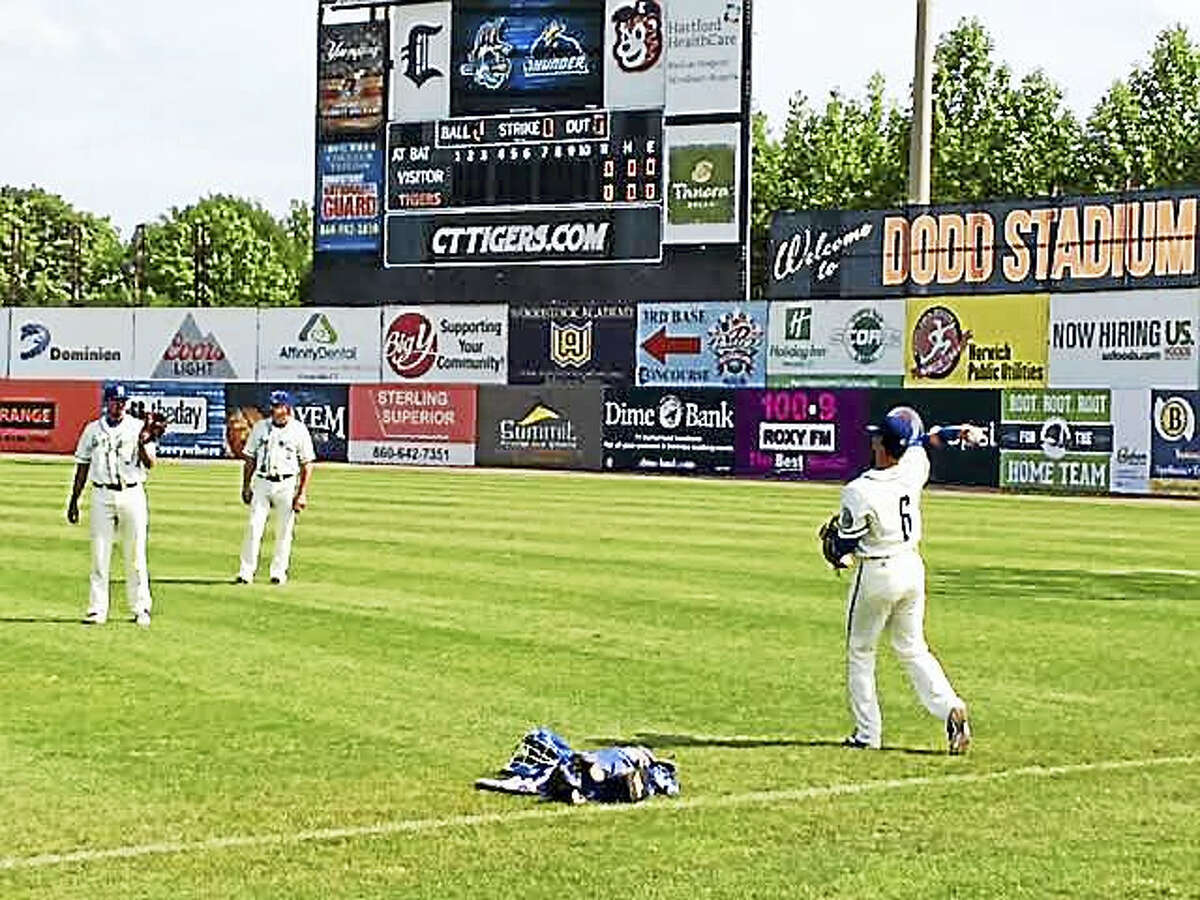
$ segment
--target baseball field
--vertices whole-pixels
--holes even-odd
[[[938,493],[925,497],[929,576],[928,639],[971,708],[976,741],[966,757],[945,756],[942,725],[924,714],[886,646],[879,656],[886,750],[868,753],[835,746],[850,730],[843,685],[845,579],[822,564],[813,534],[837,502],[835,486],[503,473],[319,468],[297,534],[289,585],[231,586],[245,515],[236,466],[162,464],[151,480],[150,558],[156,611],[149,631],[126,622],[122,583],[114,585],[113,616],[104,628],[82,628],[89,549],[87,527],[65,524],[69,463],[0,459],[0,897],[160,898],[971,897],[1200,897],[1200,676],[1200,504],[1087,501]],[[526,728],[548,724],[580,747],[640,742],[678,762],[684,793],[634,806],[575,808],[474,791],[472,781],[499,768]]]

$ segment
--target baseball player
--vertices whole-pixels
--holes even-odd
[[[275,515],[275,548],[269,571],[271,584],[282,585],[287,581],[295,518],[307,505],[307,487],[311,477],[315,454],[312,439],[307,427],[292,415],[292,401],[287,391],[277,390],[270,394],[270,416],[254,425],[243,449],[244,465],[241,497],[250,507],[250,515],[241,552],[239,573],[235,579],[236,584],[252,584],[257,567],[260,547],[268,516],[273,511]]]
[[[83,624],[102,625],[107,621],[109,609],[109,579],[112,544],[118,538],[123,545],[127,596],[136,625],[149,627],[152,601],[150,592],[146,551],[147,543],[148,509],[144,483],[156,460],[156,445],[163,431],[161,420],[150,424],[125,412],[128,397],[124,385],[109,382],[103,389],[104,412],[101,417],[85,426],[75,450],[76,469],[66,517],[72,525],[79,521],[78,500],[89,478],[93,486],[90,520],[92,555],[89,606]]]
[[[849,747],[878,749],[881,745],[882,723],[875,678],[876,646],[883,631],[890,628],[892,645],[925,708],[945,723],[950,754],[965,753],[971,739],[966,703],[953,688],[924,638],[925,568],[918,548],[922,534],[921,493],[931,473],[926,447],[937,448],[960,441],[965,446],[979,446],[987,439],[983,430],[973,425],[933,428],[926,434],[918,414],[908,407],[896,407],[880,423],[869,427],[874,467],[847,484],[842,492],[840,513],[822,528],[823,553],[835,568],[847,568],[855,557],[859,564],[849,591],[847,619],[847,676],[851,711],[855,722],[855,732],[844,742]]]

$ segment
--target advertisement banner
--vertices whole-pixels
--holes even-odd
[[[1062,493],[1105,494],[1110,490],[1113,435],[1111,392],[1107,389],[1078,389],[1073,390],[1020,391],[1006,390],[1001,394],[1000,469],[1000,486],[1008,489]]]
[[[504,384],[507,378],[508,364],[508,310],[504,304],[462,306],[447,305],[383,307],[381,347],[383,359],[382,371],[385,378],[398,377],[403,380],[439,383]]]
[[[606,30],[604,105],[606,109],[663,108],[665,101],[666,72],[664,47],[665,39],[662,5],[656,0],[606,0],[605,18]]]
[[[349,461],[357,463],[434,466],[473,466],[476,458],[477,390],[474,386],[381,384],[351,386]]]
[[[767,303],[759,302],[639,303],[636,362],[636,383],[641,386],[764,387],[766,366]]]
[[[604,389],[600,387],[499,387],[485,386],[478,389],[478,438],[476,461],[480,466],[516,466],[597,470],[601,468],[602,446],[601,420],[604,402]]]
[[[515,385],[526,384],[600,382],[611,385],[626,385],[632,380],[634,343],[637,313],[636,304],[589,304],[551,303],[547,304],[510,304],[509,309],[509,359],[508,382]]]
[[[739,474],[780,476],[799,479],[847,481],[870,466],[869,441],[865,432],[869,415],[869,391],[861,390],[746,390],[736,392],[736,469]]]
[[[355,382],[378,382],[381,374],[380,329],[380,309],[374,308],[327,307],[263,308],[259,314],[257,362],[258,380],[273,380]]]
[[[1200,371],[1196,343],[1200,333],[1200,290],[1186,288],[1173,290],[1112,292],[1086,295],[1055,295],[1050,300],[1050,328],[1049,377],[1052,388],[1103,384],[1118,388],[1197,388]]]
[[[138,308],[133,323],[134,348],[136,363],[134,377],[145,380],[172,380],[231,381],[256,378],[258,327],[258,310],[251,308]]]
[[[8,308],[0,311],[0,372],[5,377],[9,377],[10,323],[11,325],[11,312]]]
[[[906,310],[904,300],[876,300],[850,304],[840,301],[811,300],[795,302],[776,301],[769,304],[769,337],[767,361],[767,386],[774,388],[809,386],[854,386],[899,387],[903,381]]]
[[[1076,198],[1063,197],[871,211],[777,212],[770,227],[768,296],[773,298],[998,293],[1180,287],[1200,284],[1197,251],[1200,199],[1195,191],[1150,191]]]
[[[101,383],[96,381],[35,380],[0,380],[0,452],[62,454],[73,453],[85,425],[101,415]]]
[[[1200,495],[1200,434],[1197,427],[1197,419],[1200,412],[1200,391],[1155,391],[1151,394],[1151,459],[1150,476],[1152,493]]]
[[[1149,390],[1121,389],[1112,391],[1113,423],[1113,449],[1110,490],[1114,493],[1146,494],[1150,492],[1151,395]]]
[[[614,262],[658,262],[662,255],[662,209],[657,205],[599,209],[541,209],[466,213],[393,213],[385,216],[385,265],[392,267],[442,265],[513,265],[547,263],[567,265]]]
[[[270,415],[269,393],[276,390],[288,391],[292,399],[292,411],[295,418],[307,427],[312,438],[317,461],[347,461],[349,410],[349,395],[347,385],[326,385],[274,382],[270,383],[229,383],[225,387],[226,419],[226,447],[230,457],[239,458],[255,422]]]
[[[450,109],[451,45],[451,3],[447,1],[391,7],[390,12],[392,23],[392,73],[390,99],[390,121],[419,122],[448,118]]]
[[[631,388],[607,392],[604,403],[603,440],[604,469],[609,470],[703,474],[725,474],[735,471],[736,391],[729,389],[689,389]]]
[[[993,388],[1040,388],[1046,385],[1048,352],[1046,339],[1049,319],[1049,297],[1043,293],[997,297],[912,298],[906,301],[908,322],[905,331],[905,387],[928,388],[976,387]]]
[[[740,204],[740,150],[742,125],[736,122],[723,124],[671,126],[666,129],[667,161],[666,224],[663,241],[668,244],[735,243],[739,240],[738,215]]]
[[[319,167],[319,197],[316,220],[316,251],[321,252],[379,252],[381,237],[381,207],[383,192],[383,152],[373,141],[325,143],[318,147]]]
[[[870,391],[870,422],[880,422],[890,409],[902,405],[912,407],[920,414],[927,429],[935,425],[975,424],[983,428],[986,436],[984,444],[976,449],[953,446],[930,451],[931,482],[944,484],[995,487],[999,485],[999,441],[1001,430],[1000,390],[897,390],[881,389]]]
[[[666,92],[667,114],[671,116],[714,114],[738,114],[742,111],[743,41],[743,24],[744,4],[739,0],[690,0],[686,3],[666,2],[667,76]]]
[[[456,5],[453,17],[453,52],[451,64],[451,113],[455,116],[529,110],[582,109],[603,104],[603,91],[605,31],[602,6],[584,6],[570,2],[543,2],[532,8],[517,7],[509,0],[479,0],[468,5]]]
[[[135,381],[126,383],[129,399],[128,410],[135,416],[141,411],[159,413],[165,417],[168,427],[158,446],[158,456],[163,458],[202,459],[219,459],[225,456],[225,434],[226,426],[225,385],[218,382],[161,382]]]
[[[131,309],[52,307],[48,308],[12,307],[9,340],[9,373],[12,378],[87,379],[124,379],[134,375],[133,313]]]
[[[317,78],[318,82],[318,117],[321,135],[361,134],[378,130],[384,122],[384,75],[387,61],[385,52],[386,26],[382,21],[322,26],[320,35]]]

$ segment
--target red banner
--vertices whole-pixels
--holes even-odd
[[[100,415],[101,395],[99,382],[86,381],[36,380],[0,380],[0,451],[15,453],[73,453],[84,426]]]
[[[475,460],[477,399],[475,386],[398,384],[394,385],[352,385],[350,389],[350,413],[349,462],[413,465],[440,465],[471,466]]]

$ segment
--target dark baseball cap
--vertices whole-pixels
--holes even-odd
[[[292,406],[292,401],[290,395],[286,390],[275,390],[270,393],[269,400],[271,406]]]
[[[107,402],[116,400],[123,401],[128,401],[128,394],[124,385],[119,383],[109,382],[103,386],[103,400]]]

